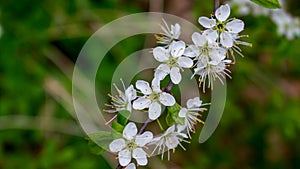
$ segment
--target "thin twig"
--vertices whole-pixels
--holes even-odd
[[[173,84],[171,80],[166,87],[162,88],[162,91],[169,93],[170,93],[171,90],[174,84],[174,82]]]
[[[215,12],[216,10],[219,6],[220,1],[218,0],[214,0],[214,6],[213,15],[215,15]]]
[[[122,167],[119,163],[116,169],[122,169]]]
[[[138,134],[142,134],[145,130],[147,126],[151,121],[148,117],[147,119],[139,131]]]

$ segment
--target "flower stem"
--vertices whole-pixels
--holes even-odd
[[[171,90],[174,84],[171,80],[166,87],[162,88],[162,91],[169,93],[170,93]]]
[[[148,117],[147,119],[139,131],[138,134],[142,134],[145,130],[147,126],[151,121]]]
[[[164,129],[162,125],[159,120],[158,118],[157,120],[156,120],[162,132],[163,130],[164,132]]]

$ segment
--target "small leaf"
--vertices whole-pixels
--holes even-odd
[[[177,103],[172,106],[168,107],[167,106],[168,112],[166,113],[168,113],[165,120],[166,120],[166,122],[168,126],[172,126],[176,121],[177,124],[178,118],[178,114],[181,109],[181,106]]]
[[[124,128],[124,126],[117,122],[113,122],[112,125],[112,137],[114,138],[118,138],[122,137],[122,133]]]
[[[167,107],[168,111],[169,112],[173,114],[178,114],[181,109],[181,106],[177,103],[176,103],[172,106]]]
[[[281,8],[281,6],[278,0],[250,0],[253,2],[263,7],[268,8]]]
[[[102,153],[108,149],[109,145],[112,141],[113,139],[110,132],[106,132],[102,131],[100,132],[94,133],[87,136],[86,138],[89,142],[88,143],[89,148],[91,152],[97,155],[101,155]]]
[[[117,119],[118,123],[124,126],[127,124],[129,117],[130,119],[131,112],[127,110],[121,110],[117,115]]]
[[[172,126],[173,125],[175,121],[170,113],[168,113],[165,120],[166,120],[166,124],[169,126]]]

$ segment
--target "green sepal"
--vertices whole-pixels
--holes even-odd
[[[281,6],[278,0],[250,0],[253,2],[263,7],[268,8],[281,8]]]

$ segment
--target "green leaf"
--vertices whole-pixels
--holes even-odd
[[[131,112],[127,110],[121,110],[117,115],[117,119],[118,123],[124,126],[127,124],[129,117],[130,119]]]
[[[112,125],[112,137],[114,138],[118,138],[122,137],[122,133],[124,128],[124,126],[117,122],[113,122]]]
[[[168,107],[167,106],[168,111],[167,114],[166,119],[165,119],[168,126],[172,126],[176,121],[176,123],[181,122],[179,119],[178,114],[181,109],[181,106],[177,103],[175,103],[175,105]]]
[[[89,142],[88,143],[89,148],[91,152],[97,155],[101,155],[102,153],[108,149],[109,145],[112,141],[113,139],[110,132],[100,131],[101,132],[94,133],[87,136],[86,138]]]
[[[253,2],[263,7],[268,8],[281,8],[281,6],[278,0],[250,0]]]
[[[166,124],[169,126],[172,126],[173,125],[175,121],[170,113],[168,113],[165,120],[166,120]]]

